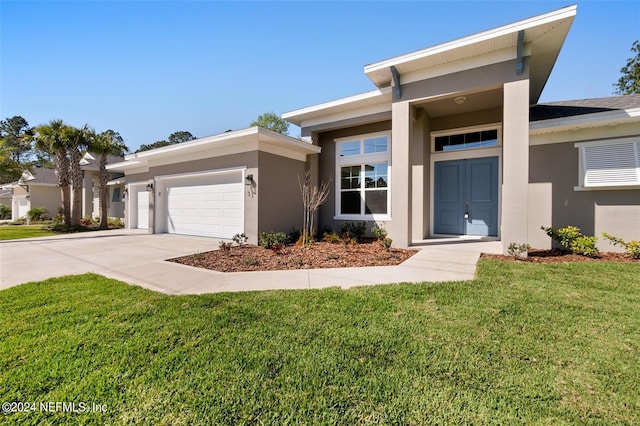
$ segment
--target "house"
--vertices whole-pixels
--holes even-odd
[[[40,168],[36,167],[31,171],[25,171],[18,181],[2,185],[0,189],[6,196],[12,209],[12,220],[24,218],[32,207],[43,207],[49,212],[47,216],[52,217],[57,214],[62,205],[61,193],[58,183],[57,175],[55,169]],[[82,201],[82,217],[99,217],[100,213],[98,183],[98,175],[99,171],[98,156],[87,152],[80,161],[83,174]],[[122,173],[110,173],[111,180],[109,187],[109,217],[124,218],[124,186],[120,181]],[[107,164],[121,161],[122,157],[108,156]]]
[[[47,216],[51,217],[56,215],[61,205],[61,193],[57,183],[57,177],[54,169],[36,168],[31,171],[25,171],[18,181],[8,184],[2,185],[1,190],[10,192],[11,198],[12,220],[26,217],[27,213],[31,208],[40,207],[45,208],[48,212]]]
[[[300,224],[301,207],[296,179],[309,169],[315,182],[332,182],[330,199],[319,209],[317,230],[326,227],[338,229],[347,221],[383,223],[396,246],[412,246],[437,237],[502,240],[505,251],[511,241],[544,248],[551,244],[539,226],[579,225],[585,234],[611,233],[626,239],[640,239],[640,96],[631,96],[541,104],[537,103],[575,18],[578,7],[571,6],[498,28],[364,66],[364,72],[376,88],[372,91],[285,113],[282,118],[301,127],[303,141],[256,128],[242,130],[125,157],[125,161],[109,167],[126,174],[128,198],[125,215],[129,227],[149,228],[150,232],[170,232],[229,238],[236,232],[245,232],[254,243],[259,231],[285,231]]]

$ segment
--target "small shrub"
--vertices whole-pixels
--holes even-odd
[[[248,266],[257,266],[261,264],[261,262],[256,258],[251,257],[246,259],[245,258],[244,263]]]
[[[340,256],[336,253],[331,253],[327,255],[327,258],[330,260],[335,260],[339,259]]]
[[[391,249],[392,243],[392,239],[387,237],[384,238],[379,240],[380,243],[386,251],[389,251]]]
[[[268,249],[276,245],[285,246],[289,241],[288,236],[283,232],[275,232],[261,232],[259,235],[259,245],[264,248]]]
[[[508,249],[508,254],[516,259],[523,258],[524,256],[531,247],[530,245],[526,243],[521,244],[513,243],[513,242],[509,244]]]
[[[358,222],[360,223],[352,222],[346,222],[341,228],[341,234],[346,238],[344,239],[361,238],[365,234],[366,230],[366,222]]]
[[[388,237],[387,236],[388,234],[386,230],[383,225],[379,225],[375,224],[371,229],[372,234],[379,240],[383,240]]]
[[[540,228],[550,237],[559,244],[567,249],[571,249],[571,245],[574,240],[582,235],[579,228],[572,226],[567,226],[563,228],[554,228],[550,227],[546,228],[543,226]]]
[[[233,242],[240,247],[247,243],[248,239],[247,235],[244,233],[236,233],[232,238]]]
[[[633,258],[640,259],[640,240],[634,240],[626,242],[621,238],[615,237],[607,233],[603,233],[603,237],[615,246],[619,245],[625,248],[626,253],[630,254]]]
[[[570,247],[571,251],[576,254],[591,257],[595,256],[600,252],[596,246],[598,238],[594,236],[587,236],[581,235],[573,240]]]
[[[11,217],[12,210],[11,207],[3,204],[0,204],[0,219],[10,219]]]
[[[218,245],[219,249],[223,251],[230,251],[232,246],[232,242],[220,241]]]
[[[30,209],[27,213],[27,217],[32,221],[39,221],[43,220],[45,216],[48,212],[48,210],[43,207],[35,207]]]
[[[333,244],[337,244],[342,242],[342,240],[340,236],[334,232],[328,233],[325,232],[322,239],[325,242]]]
[[[302,258],[294,258],[290,260],[290,263],[295,266],[300,267],[304,264],[304,262]]]
[[[124,228],[124,222],[122,219],[118,218],[109,218],[107,219],[108,227],[110,228],[117,229]]]
[[[86,216],[80,220],[80,224],[85,227],[88,226],[92,225],[92,220],[90,217]]]

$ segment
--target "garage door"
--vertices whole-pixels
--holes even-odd
[[[244,232],[244,203],[243,194],[244,188],[241,171],[232,173],[216,174],[197,177],[168,179],[166,183],[167,229],[169,233],[204,236],[220,238],[230,238],[235,234]]]

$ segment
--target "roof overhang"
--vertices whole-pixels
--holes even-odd
[[[282,118],[292,123],[301,127],[309,127],[319,125],[327,122],[331,122],[343,120],[365,115],[368,115],[391,111],[392,95],[392,89],[389,87],[368,92],[296,110],[282,114]]]
[[[402,80],[407,81],[403,76],[429,71],[431,75],[437,75],[438,69],[451,70],[451,63],[463,63],[472,59],[487,56],[516,59],[519,33],[524,32],[523,55],[534,57],[530,64],[531,94],[532,104],[536,103],[546,83],[577,12],[577,4],[564,8],[456,40],[368,65],[364,67],[364,72],[377,87],[390,86],[393,79],[393,69],[398,72]]]
[[[148,171],[149,167],[207,158],[211,158],[253,151],[263,151],[305,162],[307,155],[320,153],[321,148],[310,143],[260,127],[255,126],[249,128],[220,134],[147,151],[126,155],[124,161],[107,165],[107,170],[129,173],[135,173]]]
[[[537,121],[530,123],[530,134],[535,135],[571,131],[599,127],[608,127],[626,124],[636,122],[640,122],[640,108],[630,108],[632,109],[616,110],[566,117]]]

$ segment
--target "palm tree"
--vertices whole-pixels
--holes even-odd
[[[108,156],[121,156],[129,150],[119,133],[112,130],[108,130],[97,134],[92,130],[90,135],[89,151],[99,156],[99,176],[98,174],[99,184],[100,214],[100,229],[108,229],[108,195],[107,186],[109,178],[109,174],[106,168]]]
[[[64,131],[69,127],[60,119],[51,121],[47,124],[36,127],[36,148],[47,153],[51,154],[54,158],[55,167],[58,181],[58,185],[61,189],[61,193],[64,224],[71,225],[71,213],[69,159],[67,155],[68,147],[68,142]]]
[[[89,143],[89,127],[86,125],[81,128],[76,128],[72,126],[68,126],[63,130],[63,134],[67,141],[67,150],[69,158],[69,165],[70,181],[73,194],[72,198],[71,221],[71,226],[79,226],[82,218],[82,196],[83,174],[80,163],[84,151],[87,147]]]

